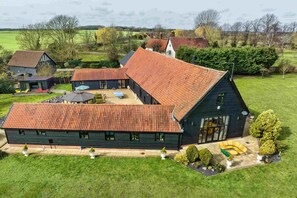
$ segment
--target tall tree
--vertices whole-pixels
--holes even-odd
[[[81,36],[83,45],[87,48],[85,49],[91,50],[92,48],[96,43],[96,37],[94,32],[90,30],[85,30]]]
[[[72,17],[64,15],[58,15],[53,18],[46,24],[47,28],[47,36],[48,34],[50,44],[48,46],[48,52],[58,61],[64,61],[74,59],[78,58],[77,57],[77,44],[76,44],[74,39],[76,35],[78,32],[78,20],[76,17]]]
[[[266,14],[260,19],[262,28],[263,29],[264,39],[264,43],[268,46],[272,46],[277,35],[277,33],[280,27],[280,22],[279,22],[277,17],[273,14]]]
[[[252,26],[252,22],[251,21],[247,21],[242,24],[243,37],[242,42],[242,46],[246,46],[248,42]]]
[[[231,27],[231,46],[233,47],[237,47],[237,46],[241,32],[242,28],[242,23],[240,22],[235,22]]]
[[[225,47],[228,45],[229,35],[230,31],[231,33],[231,25],[227,23],[226,23],[221,26],[220,27],[220,45],[221,47]]]
[[[252,31],[250,37],[250,45],[254,47],[256,47],[258,44],[261,34],[261,20],[259,19],[254,19],[256,20],[252,21],[251,28]]]
[[[12,56],[12,51],[7,50],[3,47],[0,44],[0,74],[3,73],[5,73],[7,70],[7,64]]]
[[[219,23],[220,15],[218,11],[211,9],[207,10],[206,10],[199,13],[198,14],[195,19],[195,28],[197,28],[202,26],[217,27]]]
[[[162,25],[160,24],[158,24],[154,26],[153,31],[154,37],[159,39],[162,38],[163,38],[165,31]]]
[[[69,43],[69,42],[73,43],[74,42],[74,38],[78,32],[78,26],[79,22],[77,18],[64,15],[58,15],[53,18],[46,24],[48,32],[48,36],[56,43],[61,44]]]
[[[22,48],[20,49],[33,50],[40,50],[42,49],[43,41],[44,41],[46,32],[45,31],[46,28],[45,23],[37,23],[35,24],[31,24],[25,27],[22,30],[21,29],[16,37],[16,38],[18,45]]]

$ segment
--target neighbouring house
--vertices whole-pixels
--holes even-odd
[[[47,64],[53,67],[53,70],[56,70],[56,63],[46,52],[42,51],[32,51],[26,50],[28,51],[16,51],[8,63],[8,67],[9,71],[13,73],[15,75],[27,75],[29,76],[36,75],[39,69],[42,65]]]
[[[133,50],[131,51],[118,62],[120,62],[120,66],[122,67],[126,66],[125,65],[133,55],[135,53]]]
[[[53,85],[54,87],[54,78],[50,76],[49,77],[41,76],[33,76],[29,77],[25,77],[24,79],[20,80],[19,79],[20,86],[20,90],[24,91],[25,90],[34,91],[39,90],[43,91],[44,90],[49,90]]]
[[[146,47],[146,50],[155,51],[160,53],[164,53],[166,52],[166,48],[168,40],[166,39],[149,39],[147,43],[145,47]]]
[[[204,48],[208,47],[208,42],[206,39],[202,38],[192,38],[174,37],[170,37],[168,40],[165,51],[167,56],[174,57],[175,59],[176,51],[182,46],[186,46],[198,48]]]
[[[57,104],[14,104],[11,109],[3,125],[9,144],[42,144],[126,148],[159,148],[166,147],[179,149],[184,145],[196,143],[200,144],[225,140],[229,138],[242,136],[249,111],[233,81],[227,71],[220,71],[195,65],[154,52],[139,48],[123,68],[119,69],[76,70],[74,76],[75,82],[83,82],[95,89],[100,89],[107,86],[107,81],[111,79],[117,83],[125,77],[125,83],[129,82],[129,87],[145,105],[71,105],[63,104],[55,106]],[[114,74],[118,72],[122,74],[118,76]],[[101,80],[105,82],[101,87]]]
[[[73,75],[71,80],[72,86],[72,90],[75,90],[76,87],[83,85],[89,86],[89,90],[104,89],[110,89],[127,88],[127,87],[129,80],[128,76],[126,74],[126,68],[105,68],[103,69],[76,69]]]

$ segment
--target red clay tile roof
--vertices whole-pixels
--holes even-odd
[[[45,52],[43,51],[16,51],[8,63],[8,66],[26,67],[30,67],[35,68],[37,65],[42,56]]]
[[[139,132],[163,132],[182,133],[177,121],[174,120],[171,114],[174,107],[173,106],[151,105],[103,105],[81,104],[60,104],[40,103],[36,104],[24,103],[15,103],[12,107],[2,127],[6,129],[24,129],[57,130],[101,131]]]
[[[99,80],[120,80],[129,79],[125,73],[126,73],[126,68],[108,68],[104,69],[76,69],[73,75],[72,80],[72,81],[76,81]]]
[[[206,39],[202,38],[191,38],[175,37],[171,37],[170,39],[173,47],[175,51],[177,50],[182,46],[186,46],[200,48],[204,48],[208,47],[208,41]]]
[[[177,59],[168,57],[164,55],[139,48],[124,68],[128,68],[127,75],[142,87],[147,92],[158,101],[161,105],[175,105],[174,114],[177,120],[181,120],[194,106],[203,96],[207,94],[210,89],[224,76],[226,72],[207,68],[187,63]]]
[[[166,39],[167,40],[163,39],[150,39],[146,45],[146,48],[154,48],[154,45],[160,44],[161,46],[160,45],[160,50],[158,51],[163,52],[165,52],[168,40]]]

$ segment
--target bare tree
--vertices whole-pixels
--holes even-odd
[[[231,30],[231,25],[227,23],[223,24],[220,28],[220,43],[221,41],[220,46],[222,47],[226,47],[228,44],[229,34]]]
[[[240,22],[235,22],[231,27],[231,45],[232,47],[236,47],[238,43],[242,27],[242,23]]]
[[[261,34],[261,23],[260,19],[254,19],[256,20],[252,21],[251,28],[252,31],[250,37],[250,45],[254,47],[256,47],[258,44]]]
[[[49,53],[58,61],[63,61],[67,60],[76,59],[77,57],[77,45],[74,40],[75,37],[78,32],[78,20],[76,17],[72,17],[63,15],[58,15],[53,18],[46,24],[47,28],[47,36],[48,34],[50,45],[49,43],[48,49]]]
[[[211,9],[203,11],[199,13],[195,19],[195,28],[201,27],[202,26],[217,27],[219,23],[220,15],[218,11]]]
[[[251,21],[247,21],[242,24],[243,36],[242,46],[246,46],[249,39],[250,34],[252,26],[252,22]]]
[[[64,15],[58,15],[53,18],[46,24],[48,31],[49,34],[48,35],[53,41],[57,43],[62,44],[70,42],[74,43],[74,38],[78,32],[78,20],[76,17],[72,17]]]
[[[17,42],[22,49],[31,50],[38,50],[42,49],[42,44],[45,38],[45,24],[43,23],[37,23],[35,24],[31,24],[25,27],[20,31],[16,37]]]
[[[278,31],[280,27],[280,22],[279,22],[277,17],[273,14],[267,14],[261,18],[261,25],[263,30],[264,38],[265,36],[264,41],[267,46],[272,46],[276,37]]]
[[[165,30],[164,29],[161,24],[158,24],[154,26],[153,31],[155,38],[163,38],[164,34],[163,36]]]
[[[85,30],[81,36],[83,45],[89,50],[91,50],[94,45],[96,44],[96,40],[95,33],[90,30]]]

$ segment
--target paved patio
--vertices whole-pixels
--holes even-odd
[[[230,169],[229,170],[239,169],[248,167],[256,165],[258,165],[257,160],[257,154],[259,151],[259,143],[258,139],[251,136],[247,136],[243,138],[237,138],[227,139],[236,141],[240,143],[248,149],[246,153],[241,155],[238,155],[234,156],[234,162]],[[216,163],[220,163],[224,165],[226,165],[227,160],[225,156],[222,154],[218,145],[218,142],[214,143],[202,144],[196,145],[198,149],[199,150],[203,148],[208,148],[212,153],[214,157],[213,160],[214,164]],[[185,153],[185,151],[188,146],[184,146],[182,150],[179,152]]]
[[[235,138],[231,140],[237,141],[249,149],[246,154],[240,155],[234,157],[234,164],[229,170],[239,169],[257,165],[259,164],[256,160],[259,149],[258,143],[258,139],[252,137],[252,136],[248,136],[243,138]],[[63,155],[78,156],[76,155],[84,156],[88,155],[89,148],[80,149],[80,147],[76,146],[53,146],[33,145],[29,145],[29,154],[52,155]],[[160,150],[134,149],[111,149],[95,148],[96,152],[95,152],[98,157],[102,156],[113,157],[153,157],[160,156]],[[212,143],[196,145],[199,150],[203,148],[207,148],[211,151],[214,156],[213,161],[215,163],[221,163],[226,166],[226,157],[221,153],[217,141],[216,143]],[[3,130],[0,130],[0,149],[5,152],[13,154],[18,153],[22,153],[23,145],[12,145],[6,144],[6,140],[5,135]],[[180,151],[172,150],[167,150],[167,154],[172,157],[178,153],[185,153],[185,152],[188,145],[183,147]]]
[[[134,92],[129,89],[117,89],[113,90],[107,89],[102,89],[98,90],[86,90],[86,92],[89,92],[95,94],[97,93],[106,95],[106,104],[143,104],[137,97],[134,93]],[[119,92],[119,91],[124,93],[124,97],[120,99],[114,95],[114,92]]]

